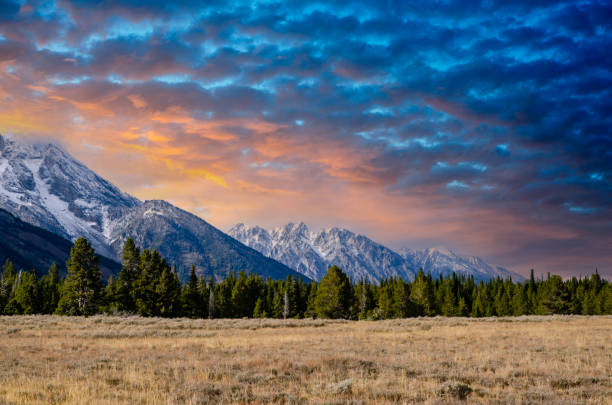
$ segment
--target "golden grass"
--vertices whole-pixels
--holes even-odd
[[[565,404],[612,404],[612,317],[589,317],[567,316],[473,319],[451,318],[424,318],[370,322],[307,320],[200,320],[97,316],[88,318],[45,316],[0,317],[0,404],[171,404],[232,403],[456,403],[465,399],[468,403]]]

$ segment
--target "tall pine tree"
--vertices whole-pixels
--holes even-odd
[[[98,258],[89,242],[84,238],[78,238],[71,249],[69,261],[67,263],[68,274],[62,289],[60,299],[58,305],[57,312],[61,314],[72,315],[92,315],[98,312],[100,303],[102,287],[101,274],[98,264]]]

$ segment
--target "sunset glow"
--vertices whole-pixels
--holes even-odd
[[[468,7],[466,2],[442,2],[434,7],[412,7],[409,2],[297,2],[223,2],[205,7],[198,2],[90,2],[0,2],[0,133],[31,139],[58,142],[81,161],[125,191],[141,199],[165,199],[224,230],[239,222],[271,227],[302,220],[313,228],[343,226],[394,248],[444,246],[481,257],[525,275],[534,267],[537,274],[587,275],[597,268],[612,278],[612,7],[606,2],[524,2],[507,2],[483,8]]]

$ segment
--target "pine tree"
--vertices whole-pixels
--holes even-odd
[[[514,286],[514,290],[512,300],[512,307],[514,316],[518,316],[525,315],[529,313],[529,301],[526,286],[519,283]]]
[[[47,274],[42,277],[40,282],[41,296],[41,312],[45,314],[50,314],[54,313],[57,307],[59,299],[59,289],[60,285],[59,274],[59,266],[54,261],[49,269]]]
[[[97,313],[99,308],[102,288],[101,275],[98,265],[98,258],[90,244],[85,238],[78,238],[71,249],[69,261],[67,263],[68,275],[62,289],[61,296],[58,305],[57,312],[61,314],[74,315],[91,315]]]
[[[140,256],[139,265],[136,277],[132,284],[131,297],[135,305],[136,313],[142,316],[154,316],[158,315],[158,304],[157,306],[158,297],[156,292],[158,283],[164,268],[166,264],[157,250],[151,251],[144,249]]]
[[[34,270],[27,272],[20,272],[17,278],[16,288],[12,297],[7,306],[7,312],[17,315],[18,314],[24,314],[26,315],[38,313],[40,311],[39,290],[38,282]]]
[[[457,310],[457,315],[460,316],[465,317],[469,315],[470,314],[470,310],[466,301],[464,297],[461,297],[459,300]]]
[[[537,313],[541,315],[558,314],[566,314],[568,309],[569,295],[566,286],[560,276],[549,276],[543,284],[541,291]]]
[[[305,316],[311,318],[315,318],[316,316],[315,303],[318,284],[314,282],[310,285],[310,289],[307,301],[307,307],[306,311]]]
[[[114,314],[119,310],[117,298],[118,284],[117,280],[111,275],[108,280],[106,286],[103,291],[102,298],[103,303],[101,308],[105,313],[110,314]]]
[[[283,295],[278,287],[277,289],[275,289],[272,307],[272,317],[275,318],[280,319],[282,316],[284,307],[284,303],[283,299],[284,297],[284,293]]]
[[[140,260],[140,256],[141,254],[133,239],[128,238],[124,244],[122,258],[122,268],[118,276],[117,283],[116,297],[118,310],[130,313],[136,313],[136,307],[132,293],[133,285],[139,274]]]
[[[0,278],[0,314],[5,313],[5,308],[8,303],[12,297],[14,289],[17,272],[15,267],[13,263],[7,258],[2,268],[2,274]]]
[[[165,266],[163,270],[156,288],[156,294],[158,298],[157,307],[157,313],[163,317],[171,317],[180,316],[182,307],[181,302],[181,286],[176,269],[176,267]]]
[[[392,312],[394,318],[404,318],[408,316],[411,311],[411,307],[410,305],[408,287],[404,281],[398,278],[393,281],[392,286]]]
[[[267,317],[267,314],[264,308],[264,302],[261,297],[257,299],[253,314],[254,319],[255,318],[263,318]]]
[[[481,287],[480,289],[476,291],[476,297],[473,302],[471,316],[474,317],[485,317],[487,312],[483,297],[483,290],[485,290]]]
[[[354,296],[352,286],[348,277],[338,266],[333,266],[329,268],[327,273],[322,279],[318,286],[315,301],[315,310],[318,317],[323,318],[348,318],[350,314],[350,309],[352,305]]]
[[[197,318],[202,316],[203,301],[199,293],[198,283],[198,279],[195,270],[195,266],[192,265],[189,279],[188,283],[184,286],[183,291],[183,304],[184,312],[185,316],[193,318]]]
[[[215,296],[215,309],[217,317],[228,318],[232,318],[234,315],[234,305],[232,299],[232,294],[234,286],[236,283],[236,277],[234,272],[230,272],[227,276],[222,282],[217,285],[217,290]]]
[[[289,297],[287,289],[285,289],[283,297],[283,319],[285,319],[286,320],[289,316],[290,312],[290,308]]]
[[[452,289],[448,283],[444,283],[447,284],[443,289],[444,293],[443,297],[442,306],[441,304],[442,315],[447,316],[456,316],[458,312],[458,305],[457,298],[454,293]]]
[[[214,281],[212,276],[211,275],[209,282],[209,289],[208,310],[208,317],[209,319],[213,319],[215,315],[215,286]]]
[[[435,315],[434,293],[430,278],[425,276],[422,270],[419,270],[411,287],[410,300],[415,304],[417,308],[416,310],[418,315],[424,315],[431,316]]]

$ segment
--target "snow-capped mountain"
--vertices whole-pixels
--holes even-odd
[[[515,281],[523,281],[525,278],[519,274],[498,266],[494,266],[487,263],[480,257],[460,255],[451,250],[444,248],[429,248],[423,251],[419,251],[407,248],[402,248],[399,252],[404,258],[413,264],[415,268],[422,269],[425,273],[430,272],[437,275],[441,274],[445,275],[455,273],[459,273],[473,276],[477,280],[485,280],[498,277],[504,279],[510,277]]]
[[[129,210],[121,217],[111,223],[108,228],[109,243],[115,252],[120,253],[125,240],[129,237],[133,238],[138,246],[153,247],[172,262],[183,264],[183,278],[188,277],[186,265],[194,264],[201,275],[223,278],[231,271],[243,271],[255,273],[275,279],[283,279],[289,275],[298,275],[295,271],[284,265],[263,255],[257,251],[244,245],[196,216],[178,208],[165,201],[155,200],[145,202]]]
[[[478,257],[462,256],[444,248],[433,248],[422,251],[404,249],[398,253],[366,237],[341,228],[331,228],[312,233],[304,223],[295,224],[291,223],[269,231],[261,227],[239,224],[229,229],[228,234],[245,244],[313,279],[320,280],[331,265],[338,265],[354,280],[366,278],[376,282],[392,276],[399,276],[406,280],[413,279],[417,271],[422,268],[426,272],[431,272],[434,276],[455,272],[474,276],[478,281],[499,277],[511,277],[515,280],[524,280],[522,276],[500,267],[491,266]]]
[[[326,273],[329,266],[338,265],[354,280],[365,278],[375,281],[393,276],[398,276],[404,279],[412,279],[415,274],[414,267],[399,254],[365,237],[340,228],[331,228],[312,233],[303,222],[298,224],[291,223],[279,228],[269,231],[259,227],[252,227],[242,224],[238,224],[229,230],[228,234],[245,244],[313,279],[320,280]]]
[[[32,144],[16,138],[0,135],[0,207],[23,221],[47,230],[67,239],[87,238],[98,253],[120,261],[124,241],[131,236],[141,247],[159,250],[171,263],[175,263],[184,270],[195,264],[198,273],[222,278],[230,271],[244,270],[275,278],[283,278],[297,273],[284,265],[264,256],[223,233],[203,220],[163,201],[141,201],[123,192],[76,160],[61,148],[52,144]]]
[[[105,236],[105,231],[111,222],[120,216],[124,210],[139,205],[140,201],[124,193],[108,182],[97,175],[54,144],[30,144],[0,135],[0,207],[10,212],[24,221],[48,230],[68,239],[86,237],[98,253],[114,258],[115,254],[110,248]]]

